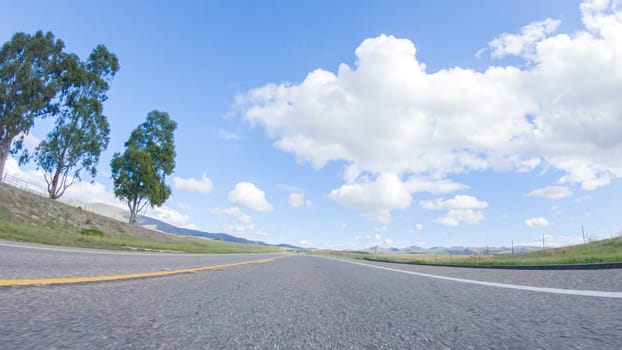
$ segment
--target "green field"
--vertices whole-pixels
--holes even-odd
[[[381,254],[375,255],[370,253],[360,252],[316,251],[313,254],[382,261],[416,264],[430,264],[484,266],[515,265],[544,265],[622,262],[622,236],[613,239],[603,240],[581,245],[520,254],[474,255],[423,254]]]

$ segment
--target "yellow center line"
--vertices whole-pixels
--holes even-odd
[[[10,279],[0,280],[0,286],[21,286],[42,285],[65,284],[91,282],[95,282],[112,281],[132,279],[166,276],[178,274],[195,273],[202,271],[220,269],[245,265],[267,263],[283,257],[278,257],[233,263],[209,266],[174,270],[153,272],[114,275],[83,277],[56,278],[38,279]]]

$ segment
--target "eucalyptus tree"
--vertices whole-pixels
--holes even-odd
[[[103,103],[106,99],[110,81],[119,69],[118,58],[102,45],[98,45],[84,63],[75,54],[65,54],[59,66],[58,75],[59,91],[55,125],[53,129],[36,149],[35,160],[37,167],[43,170],[49,196],[53,199],[60,198],[68,187],[87,176],[92,179],[96,176],[100,153],[108,147],[110,128],[107,119],[103,112]]]
[[[54,107],[53,100],[57,93],[57,74],[58,62],[62,55],[64,44],[61,40],[57,40],[51,32],[44,33],[38,30],[33,36],[22,32],[14,34],[11,40],[3,44],[0,50],[0,178],[4,173],[5,164],[10,154],[16,155],[23,150],[24,135],[28,133],[34,125],[35,119],[53,112]],[[22,153],[22,160],[27,159],[27,154]]]
[[[177,127],[177,123],[169,118],[168,113],[155,110],[148,114],[146,121],[133,130],[128,140],[125,144],[126,150],[122,153],[115,153],[111,161],[111,170],[115,196],[127,203],[130,214],[129,223],[134,224],[138,214],[148,204],[152,207],[161,205],[167,200],[171,193],[171,189],[165,182],[165,178],[173,173],[176,155],[174,141],[174,132]]]

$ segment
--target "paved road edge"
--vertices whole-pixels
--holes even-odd
[[[477,265],[455,264],[445,264],[401,262],[365,257],[364,260],[369,261],[408,265],[427,266],[452,267],[465,268],[488,269],[501,269],[524,270],[585,270],[608,269],[614,269],[622,268],[622,262],[612,263],[601,263],[579,264],[567,264],[545,265]]]
[[[180,274],[197,273],[203,271],[221,269],[246,265],[267,263],[287,256],[279,256],[271,258],[254,260],[225,264],[183,269],[152,272],[112,275],[81,277],[55,278],[41,279],[10,279],[0,280],[0,286],[22,286],[45,285],[74,284],[78,283],[101,282],[124,280],[157,277],[167,276]]]

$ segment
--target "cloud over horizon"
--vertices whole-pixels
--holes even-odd
[[[188,179],[183,178],[175,176],[173,180],[174,187],[177,189],[198,193],[206,195],[212,190],[213,186],[212,182],[205,173],[203,173],[201,179],[188,178]]]
[[[344,162],[343,185],[330,192],[330,198],[342,206],[354,209],[370,220],[383,223],[391,222],[391,211],[410,207],[414,192],[411,183],[417,181],[443,181],[455,185],[442,193],[461,190],[452,180],[452,176],[475,171],[507,171],[522,172],[549,167],[562,171],[559,185],[583,187],[586,191],[599,188],[622,176],[622,124],[618,121],[622,112],[622,102],[618,93],[622,89],[622,12],[611,1],[586,1],[581,4],[583,29],[570,34],[554,34],[561,21],[551,18],[525,25],[517,34],[503,33],[489,42],[490,54],[496,58],[512,55],[522,58],[527,64],[523,66],[490,66],[481,72],[466,68],[454,67],[428,73],[425,63],[418,60],[416,46],[412,41],[388,35],[365,39],[355,51],[354,65],[342,63],[335,73],[320,68],[311,72],[299,83],[268,84],[239,95],[236,102],[248,123],[264,128],[276,147],[319,169],[332,161]],[[480,222],[484,217],[474,212],[455,212],[438,223],[452,225],[458,223]]]
[[[252,183],[248,182],[238,182],[228,195],[228,199],[230,203],[248,208],[255,211],[262,212],[272,211],[273,207],[266,199],[265,192]]]

